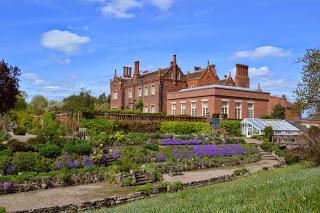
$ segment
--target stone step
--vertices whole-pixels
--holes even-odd
[[[137,179],[136,177],[136,181],[138,182],[147,181],[151,179],[148,177],[144,177],[146,178],[141,178]]]
[[[145,180],[147,181],[142,181],[136,182],[136,185],[143,185],[147,183],[151,183],[154,181],[150,180]]]

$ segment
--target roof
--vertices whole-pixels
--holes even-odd
[[[251,118],[247,118],[240,122],[243,123],[248,123],[260,130],[263,131],[265,127],[271,126],[274,131],[294,131],[299,132],[300,130],[288,122],[284,120],[276,119],[263,119]]]
[[[186,77],[187,77],[188,80],[193,79],[200,79],[206,70],[207,69],[201,69],[203,70],[199,70],[192,72],[187,73]]]
[[[221,89],[235,90],[240,91],[256,92],[260,92],[254,89],[238,87],[231,86],[227,86],[223,85],[213,84],[214,85],[209,85],[197,87],[184,89],[177,91],[180,92],[185,92],[201,90],[208,89],[216,88]],[[264,93],[266,93],[265,91]]]
[[[159,71],[160,70],[160,75],[163,76],[171,67],[167,68],[156,70],[158,71],[155,71],[146,73],[141,75],[140,78],[143,78],[155,76],[159,74]]]

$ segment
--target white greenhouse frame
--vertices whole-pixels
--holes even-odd
[[[263,119],[251,118],[247,118],[241,121],[241,126],[242,134],[246,136],[246,137],[250,137],[254,135],[261,135],[265,134],[263,132],[264,128],[269,126],[272,127],[274,135],[282,135],[286,136],[293,135],[298,135],[300,134],[300,130],[291,124],[284,120],[272,119]]]

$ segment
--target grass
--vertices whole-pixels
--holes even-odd
[[[109,209],[96,210],[95,212],[174,212],[265,212],[320,212],[320,168],[314,168],[305,163],[289,166],[285,168],[276,170],[269,172],[260,172],[247,177],[230,182],[222,183],[200,188],[183,191],[177,193],[160,195],[160,196],[130,203]]]

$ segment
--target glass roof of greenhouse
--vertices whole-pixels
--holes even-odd
[[[300,131],[300,130],[291,124],[284,120],[272,119],[262,119],[250,118],[246,118],[240,123],[248,123],[260,130],[263,131],[265,127],[270,126],[271,126],[274,131]]]

